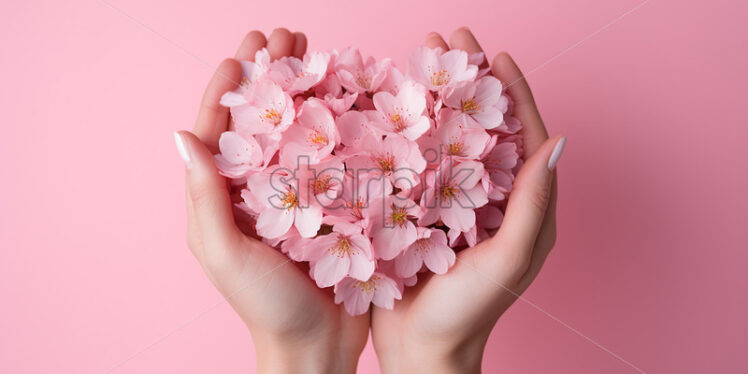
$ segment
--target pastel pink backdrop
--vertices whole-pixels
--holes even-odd
[[[110,1],[128,16],[97,0],[61,2],[3,2],[0,6],[0,100],[2,120],[0,151],[0,373],[68,373],[103,372],[117,365],[113,373],[253,372],[255,359],[249,333],[201,272],[186,246],[182,164],[173,145],[172,131],[191,128],[200,97],[213,67],[235,50],[245,33],[253,28],[269,32],[278,24],[306,32],[313,50],[358,45],[368,54],[394,57],[402,67],[410,50],[430,31],[448,32],[461,25],[469,25],[490,54],[507,49],[526,71],[551,134],[566,134],[570,141],[560,164],[559,241],[544,270],[525,297],[553,316],[648,373],[748,372],[747,300],[748,192],[746,89],[748,82],[746,7],[743,2],[653,0],[593,36],[586,38],[640,2],[636,1],[371,1],[211,1]],[[483,365],[486,372],[527,373],[635,373],[634,369],[521,300],[500,321],[489,341]],[[361,373],[378,373],[375,355],[368,345],[358,366]]]

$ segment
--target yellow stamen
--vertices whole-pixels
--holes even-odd
[[[393,171],[394,163],[394,158],[390,153],[386,153],[384,157],[382,157],[375,159],[375,161],[378,165],[380,169],[386,173],[389,173]]]
[[[395,132],[399,132],[404,130],[406,127],[406,122],[402,116],[401,114],[397,113],[390,115],[390,119],[393,125],[393,128]]]
[[[328,250],[334,255],[341,258],[348,256],[352,254],[351,246],[349,241],[347,237],[340,237],[339,241],[337,242],[335,246]]]
[[[282,115],[277,111],[274,109],[266,109],[264,114],[263,116],[266,120],[270,122],[275,126],[276,126],[280,123],[282,119]]]
[[[454,143],[450,143],[447,147],[447,151],[449,155],[458,155],[458,156],[462,155],[462,151],[464,146],[464,142],[452,142]]]
[[[282,195],[281,198],[281,202],[284,208],[289,209],[289,210],[297,206],[298,204],[298,198],[295,192],[294,192],[289,188],[288,192]]]
[[[437,72],[433,72],[430,78],[432,85],[437,86],[445,85],[445,84],[449,83],[451,77],[450,77],[449,73],[446,70],[442,70]]]
[[[407,217],[408,214],[406,208],[399,207],[394,204],[393,203],[391,207],[392,211],[389,217],[390,224],[393,225],[404,226],[408,222]]]
[[[450,186],[442,186],[440,190],[442,198],[446,199],[450,199],[455,197],[460,193],[460,189],[458,187]]]
[[[314,180],[314,190],[315,194],[318,194],[323,193],[328,191],[332,185],[331,179],[331,175],[324,175]]]
[[[366,282],[356,281],[355,286],[359,288],[364,292],[368,294],[370,294],[376,291],[379,281],[380,277],[376,275],[372,275],[372,277],[367,281]]]
[[[480,107],[479,105],[475,100],[475,98],[472,98],[462,102],[462,111],[468,113],[473,113],[477,111]]]
[[[326,136],[319,131],[317,130],[313,130],[309,135],[308,140],[312,143],[318,145],[326,145],[328,144],[328,140]]]

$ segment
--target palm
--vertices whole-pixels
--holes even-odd
[[[256,240],[246,237],[226,254],[229,258],[214,265],[209,264],[206,270],[216,285],[247,324],[261,326],[266,330],[275,332],[280,336],[287,336],[291,338],[305,336],[321,336],[334,331],[351,346],[363,345],[368,335],[369,320],[368,315],[353,318],[348,315],[341,306],[334,304],[332,293],[327,289],[319,289],[308,275],[307,271],[289,260],[286,256]]]
[[[548,184],[537,183],[537,175],[549,175],[546,163],[557,140],[547,141],[548,137],[524,77],[508,55],[499,53],[494,59],[490,72],[509,85],[508,91],[515,103],[514,114],[523,124],[525,163],[515,182],[515,189],[507,207],[504,223],[495,236],[457,254],[456,264],[444,276],[421,272],[416,286],[405,290],[402,301],[396,303],[393,311],[375,308],[372,313],[372,334],[375,347],[381,357],[390,357],[381,361],[395,371],[402,369],[392,362],[408,361],[401,352],[421,352],[427,357],[443,354],[452,355],[470,351],[482,353],[482,349],[496,321],[536,277],[545,259],[555,242],[555,207],[556,191],[555,176]],[[471,32],[462,27],[453,33],[450,42],[451,46],[472,53],[483,52]],[[425,45],[432,48],[438,47],[447,50],[451,47],[435,32],[427,38]],[[480,355],[462,361],[480,365]],[[477,371],[479,367],[473,367],[468,371]]]
[[[302,33],[292,34],[284,29],[276,29],[268,40],[261,32],[251,32],[245,38],[236,54],[236,59],[226,59],[218,68],[205,93],[194,131],[197,139],[187,134],[186,140],[191,144],[194,159],[202,159],[203,170],[193,169],[188,177],[187,203],[188,229],[188,244],[210,279],[246,323],[257,339],[271,338],[292,342],[333,341],[345,347],[345,351],[358,356],[368,337],[369,315],[350,317],[341,306],[335,305],[331,289],[319,289],[308,275],[308,269],[302,269],[281,253],[258,240],[234,214],[229,189],[225,179],[218,176],[218,171],[212,161],[220,135],[231,127],[228,109],[219,105],[219,99],[224,93],[233,89],[242,81],[242,70],[237,60],[253,60],[256,51],[266,47],[273,59],[289,56],[301,57],[306,52],[306,39]]]
[[[482,257],[489,253],[496,255],[489,247],[498,244],[491,240],[459,253],[455,265],[444,275],[423,274],[415,287],[406,289],[402,301],[397,302],[393,311],[375,308],[372,314],[372,332],[377,346],[384,350],[402,343],[402,330],[389,327],[396,326],[407,327],[409,343],[451,341],[457,338],[474,336],[487,323],[494,321],[510,306],[515,296],[498,285],[503,285],[514,290],[521,268],[507,259],[505,269],[498,273],[492,273],[490,277],[484,276],[479,264],[484,263]]]

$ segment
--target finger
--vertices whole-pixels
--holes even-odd
[[[503,82],[506,86],[507,92],[514,102],[514,115],[519,119],[523,126],[522,132],[524,143],[525,158],[528,158],[539,149],[540,145],[548,139],[548,135],[535,103],[532,93],[528,84],[521,71],[511,57],[507,53],[503,52],[495,56],[491,67],[493,74]]]
[[[265,47],[267,43],[265,35],[261,32],[257,30],[253,30],[246,35],[239,47],[234,57],[238,60],[243,60],[254,61],[254,58],[257,51]]]
[[[241,78],[241,68],[237,60],[231,59],[226,59],[219,66],[214,74],[205,91],[202,99],[199,113],[194,127],[193,132],[199,139],[213,151],[217,151],[218,140],[222,132],[226,131],[228,123],[229,109],[219,104],[221,96],[225,93],[236,88]]]
[[[557,171],[554,176],[551,189],[551,193],[546,214],[533,250],[530,264],[526,273],[522,278],[520,285],[520,289],[525,290],[538,275],[549,254],[555,245],[556,239],[556,221],[557,187]]]
[[[294,35],[295,40],[293,50],[293,56],[302,59],[306,52],[307,46],[307,39],[304,33],[300,32],[295,32]]]
[[[453,32],[450,37],[450,45],[452,49],[458,49],[463,50],[472,55],[473,53],[483,52],[483,50],[469,28],[465,27],[461,27]],[[478,68],[483,69],[488,67],[488,63],[484,56],[483,60]]]
[[[278,59],[282,57],[291,56],[294,50],[295,36],[288,30],[284,28],[276,28],[271,34],[268,39],[267,46],[268,51],[272,60]]]
[[[200,233],[200,238],[203,244],[209,243],[210,247],[229,248],[242,237],[234,222],[233,209],[225,180],[218,172],[214,162],[213,155],[198,137],[187,131],[181,131],[174,134],[178,151],[186,166],[186,174],[187,191],[191,206],[187,213],[191,215],[188,219],[195,223]]]
[[[425,46],[432,49],[438,48],[442,48],[443,51],[448,51],[449,47],[446,42],[440,34],[436,32],[430,32],[426,37],[423,44]]]
[[[517,275],[520,276],[526,272],[540,229],[544,222],[551,197],[551,190],[555,166],[564,148],[566,141],[566,137],[557,137],[544,142],[541,146],[524,164],[516,178],[508,203],[505,216],[498,233],[491,240],[487,247],[489,251],[498,248],[503,252],[504,256],[487,255],[486,263],[501,262],[497,265],[506,266],[506,260],[517,265]]]

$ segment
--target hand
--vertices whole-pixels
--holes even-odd
[[[181,131],[175,134],[178,149],[186,164],[188,245],[217,289],[222,293],[249,328],[256,350],[258,372],[315,372],[326,373],[353,372],[368,337],[369,315],[350,317],[341,306],[335,305],[331,291],[318,288],[305,270],[300,269],[284,255],[264,244],[255,237],[240,230],[234,217],[228,181],[218,174],[212,154],[217,152],[219,135],[228,129],[230,122],[228,109],[219,105],[219,99],[226,92],[235,88],[242,78],[241,68],[238,60],[253,60],[256,51],[266,46],[273,59],[291,55],[302,57],[306,50],[306,37],[301,33],[293,34],[285,29],[276,29],[267,40],[261,32],[253,31],[246,36],[234,58],[222,61],[206,90],[193,132]]]
[[[471,248],[459,252],[454,267],[444,275],[421,275],[416,286],[406,289],[403,299],[395,304],[394,311],[374,307],[372,313],[372,337],[382,370],[386,373],[432,372],[436,373],[451,372],[459,373],[479,372],[484,347],[491,331],[498,319],[535,278],[555,242],[556,232],[555,212],[556,198],[555,166],[566,138],[549,139],[527,83],[520,71],[508,54],[500,52],[493,60],[491,72],[506,85],[509,94],[515,102],[514,113],[523,124],[525,163],[515,181],[502,226],[495,236]],[[451,35],[451,46],[472,53],[483,51],[468,28],[460,28]],[[439,34],[433,33],[426,38],[425,45],[432,48],[440,47],[449,51],[449,47]]]

